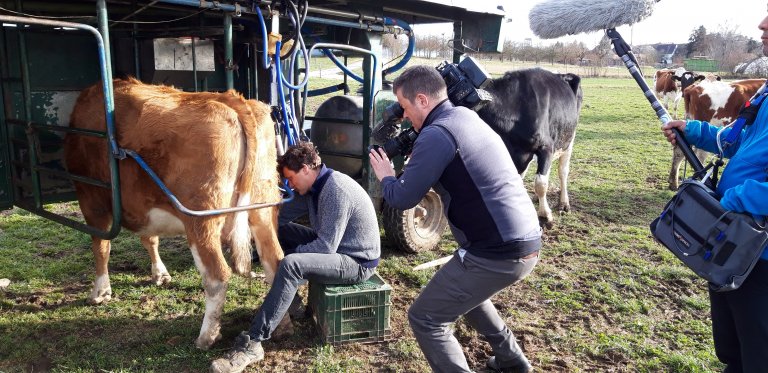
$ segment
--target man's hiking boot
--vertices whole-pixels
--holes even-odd
[[[210,373],[234,373],[241,372],[249,365],[263,359],[265,354],[260,342],[256,341],[251,341],[250,337],[244,330],[236,339],[234,348],[224,357],[213,361],[210,367]]]
[[[502,364],[497,361],[495,356],[490,357],[486,364],[487,367],[492,370],[497,372],[508,373],[525,373],[532,372],[532,366],[525,356],[521,355],[519,358],[514,360],[510,362],[506,362]]]

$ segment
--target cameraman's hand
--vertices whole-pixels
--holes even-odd
[[[676,136],[672,129],[676,128],[680,130],[684,135],[687,122],[682,120],[675,120],[669,122],[661,127],[662,130],[667,139],[672,145],[676,145]]]
[[[369,153],[369,157],[371,166],[376,176],[379,181],[388,176],[396,177],[395,171],[390,162],[383,148],[376,149],[372,149]]]

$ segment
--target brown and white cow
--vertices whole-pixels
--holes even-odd
[[[686,119],[694,119],[708,122],[714,125],[721,125],[730,123],[736,119],[740,110],[744,105],[764,83],[765,79],[752,79],[737,81],[729,83],[720,81],[715,78],[709,78],[696,85],[686,88],[683,93],[686,115]],[[685,160],[682,153],[676,146],[673,151],[673,158],[668,182],[670,190],[676,190],[679,185],[679,166]],[[695,153],[701,161],[706,157],[707,152],[697,149]]]
[[[674,105],[671,113],[673,118],[677,119],[677,111],[678,103],[684,90],[698,81],[702,80],[706,77],[687,70],[681,67],[674,70],[670,69],[662,69],[657,71],[654,77],[654,91],[658,99],[669,112],[670,101]]]
[[[275,135],[269,107],[261,102],[245,99],[234,91],[222,93],[187,93],[165,86],[146,85],[134,79],[114,81],[116,139],[120,147],[138,152],[184,206],[193,210],[205,210],[267,202],[277,202],[281,198],[277,185]],[[201,275],[206,301],[205,314],[199,336],[195,343],[198,348],[207,349],[220,337],[220,318],[231,271],[222,251],[222,242],[229,243],[233,270],[240,274],[249,274],[251,263],[250,238],[254,238],[261,261],[270,283],[283,254],[277,239],[277,207],[266,208],[206,217],[188,216],[176,210],[157,186],[133,159],[127,158],[119,162],[123,226],[138,234],[152,261],[152,280],[158,284],[169,281],[170,277],[158,254],[158,236],[186,234],[195,264]],[[69,134],[65,140],[65,164],[71,173],[108,182],[110,178],[106,144],[103,139]],[[111,190],[76,181],[77,195],[86,223],[101,229],[108,229],[112,222]],[[71,115],[70,127],[104,131],[105,121],[102,87],[98,84],[82,91]],[[92,237],[92,248],[96,261],[96,280],[88,301],[97,304],[110,299],[112,294],[108,272],[110,241]]]

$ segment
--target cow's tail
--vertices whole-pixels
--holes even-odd
[[[230,245],[232,266],[235,273],[243,275],[249,274],[251,269],[252,256],[251,241],[251,235],[248,220],[248,211],[242,211],[234,214],[234,223],[229,237]],[[238,206],[243,206],[251,204],[250,195],[247,193],[239,195]]]
[[[252,193],[255,182],[257,163],[257,153],[256,149],[257,135],[256,130],[258,125],[255,116],[243,97],[233,91],[228,91],[232,96],[232,106],[236,109],[243,135],[244,147],[242,167],[236,185],[236,192],[238,196],[238,207],[254,203]],[[248,275],[251,270],[252,259],[251,234],[248,218],[248,211],[243,211],[235,214],[234,221],[230,235],[231,261],[234,272],[243,275]]]

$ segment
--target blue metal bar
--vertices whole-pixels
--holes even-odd
[[[217,10],[228,12],[252,14],[256,13],[261,16],[261,11],[254,2],[253,9],[249,9],[236,5],[223,4],[217,1],[193,0],[158,0],[163,3],[188,6],[198,8]],[[397,33],[393,27],[388,25],[384,26],[376,24],[368,23],[373,21],[366,21],[366,23],[362,23],[346,21],[341,21],[311,16],[307,16],[304,20],[310,22],[372,31],[383,32]],[[321,9],[313,9],[313,11],[318,11]],[[378,17],[371,17],[374,19],[378,19]]]
[[[289,201],[293,198],[293,192],[288,188],[284,192],[290,195],[288,198],[277,202],[267,203],[260,203],[243,206],[225,208],[209,210],[191,210],[182,205],[176,197],[168,188],[154,171],[150,168],[139,154],[132,150],[122,149],[126,154],[134,159],[139,165],[152,179],[166,196],[174,207],[179,211],[187,215],[199,217],[206,216],[210,216],[243,211],[260,208],[273,207]]]
[[[305,18],[305,22],[310,22],[323,24],[342,27],[357,29],[362,29],[371,31],[382,32],[389,31],[389,28],[381,25],[354,22],[329,19],[321,18],[312,16],[308,16]]]
[[[165,3],[178,5],[182,5],[199,8],[204,8],[216,10],[221,10],[225,12],[240,12],[244,10],[242,7],[227,4],[223,4],[218,1],[192,0],[160,0],[161,3]]]

